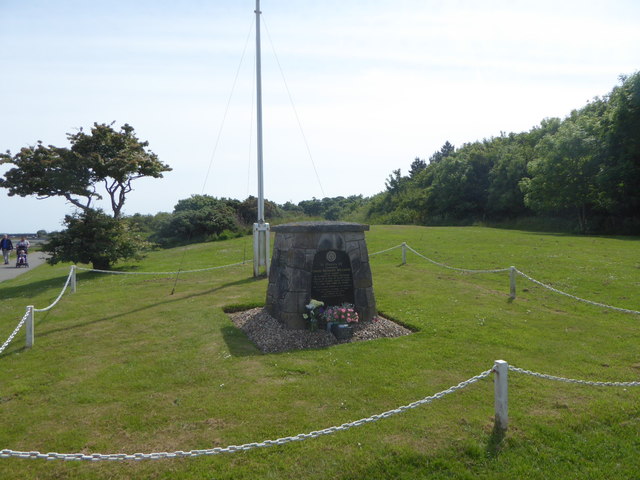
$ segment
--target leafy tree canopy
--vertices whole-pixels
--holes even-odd
[[[98,191],[98,185],[102,185],[109,196],[114,218],[120,218],[127,194],[132,190],[132,181],[142,177],[161,178],[163,172],[172,170],[169,166],[159,161],[156,155],[147,149],[149,142],[142,142],[136,137],[133,127],[125,123],[118,131],[113,129],[113,123],[108,125],[95,123],[89,135],[81,129],[75,134],[67,134],[71,147],[46,146],[40,141],[34,146],[23,147],[18,153],[12,156],[10,152],[0,155],[0,164],[12,164],[16,166],[8,170],[0,181],[0,187],[7,188],[10,196],[16,195],[23,196],[34,195],[41,199],[60,195],[85,212],[91,210],[93,200],[104,198]]]

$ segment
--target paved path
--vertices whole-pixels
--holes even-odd
[[[46,256],[40,252],[34,252],[28,255],[29,267],[27,268],[24,267],[16,268],[15,263],[16,261],[15,250],[11,256],[9,265],[4,265],[2,261],[2,257],[0,257],[0,282],[14,278],[23,273],[44,263]]]

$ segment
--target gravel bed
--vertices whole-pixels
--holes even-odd
[[[353,324],[353,335],[351,339],[338,341],[334,335],[327,331],[293,330],[287,329],[275,319],[263,308],[255,308],[248,310],[228,314],[234,325],[243,330],[249,339],[264,353],[273,353],[304,349],[322,348],[337,344],[376,339],[386,337],[397,337],[407,335],[413,332],[392,321],[379,316],[372,321]]]

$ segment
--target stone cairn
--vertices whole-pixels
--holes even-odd
[[[299,222],[270,227],[275,236],[266,300],[267,311],[289,329],[303,329],[309,327],[302,315],[308,311],[305,306],[313,299],[325,302],[325,306],[340,305],[344,303],[353,303],[361,321],[371,321],[377,314],[371,272],[364,232],[369,230],[369,226],[355,223],[341,222]]]

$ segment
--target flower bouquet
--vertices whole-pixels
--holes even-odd
[[[324,303],[320,301],[312,299],[306,308],[309,312],[302,316],[310,322],[310,328],[313,330],[320,328],[326,328],[326,330],[331,332],[339,339],[351,338],[352,332],[351,324],[358,322],[359,318],[358,314],[353,304],[345,303],[339,306],[332,306],[326,307]]]
[[[303,318],[309,321],[311,331],[312,330],[317,330],[318,328],[323,326],[324,320],[324,314],[325,310],[324,306],[324,302],[312,299],[305,307],[308,311],[308,313],[303,314]]]

